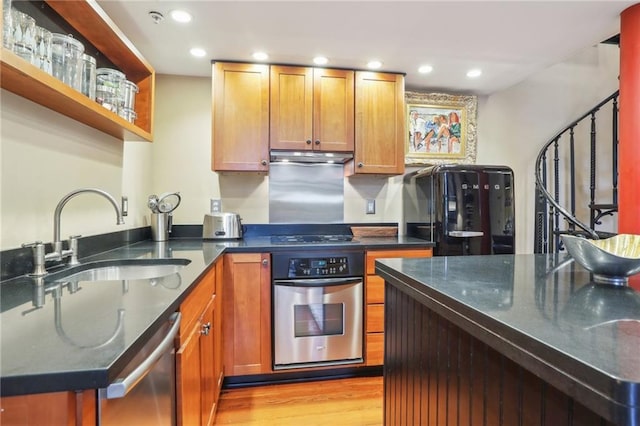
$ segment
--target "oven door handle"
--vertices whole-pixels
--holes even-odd
[[[301,287],[327,287],[361,283],[363,278],[326,278],[328,279],[288,280],[275,280],[274,285],[278,286]]]

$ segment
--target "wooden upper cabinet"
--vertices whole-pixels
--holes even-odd
[[[399,74],[381,73],[358,71],[355,74],[355,154],[354,161],[349,164],[353,167],[346,174],[404,174],[405,117],[404,86],[404,76]]]
[[[212,171],[267,171],[269,166],[269,65],[216,62],[213,66],[213,102],[212,106],[213,124]]]
[[[353,152],[354,145],[354,71],[346,70],[273,65],[271,68],[270,149],[347,152]]]
[[[105,57],[125,74],[128,79],[138,85],[139,92],[136,96],[135,110],[138,116],[133,124],[129,122],[115,113],[108,110],[83,94],[70,87],[16,55],[5,47],[1,48],[0,72],[2,76],[0,83],[2,88],[121,140],[134,141],[153,141],[153,130],[155,79],[155,71],[95,1],[89,0],[46,0],[42,9],[48,9],[68,23],[75,31],[90,43]],[[43,19],[38,24],[46,27],[47,23]]]
[[[281,149],[312,150],[313,126],[313,69],[304,67],[272,66],[271,70],[270,127],[270,149]]]

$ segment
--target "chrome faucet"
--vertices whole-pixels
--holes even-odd
[[[117,221],[117,225],[124,224],[123,216],[127,215],[119,207],[115,199],[108,193],[102,190],[93,188],[82,188],[73,191],[63,197],[59,202],[55,209],[54,216],[54,233],[52,245],[52,252],[45,254],[45,245],[40,241],[36,241],[35,243],[23,244],[22,247],[27,248],[32,248],[34,257],[34,267],[33,272],[29,275],[35,277],[40,277],[47,274],[45,266],[46,262],[51,261],[60,261],[67,257],[71,257],[69,264],[74,265],[79,263],[77,258],[78,246],[78,239],[81,235],[74,235],[69,238],[69,249],[63,250],[60,235],[60,221],[62,210],[68,201],[78,195],[84,193],[94,193],[105,197],[112,205],[116,211]],[[123,197],[123,210],[126,210],[126,198]]]
[[[116,212],[118,226],[124,223],[123,215],[115,199],[107,192],[99,189],[91,188],[82,188],[73,191],[63,197],[59,202],[55,209],[54,215],[53,246],[53,254],[57,253],[61,258],[69,255],[73,255],[74,248],[70,246],[70,250],[64,251],[62,249],[62,242],[60,238],[60,222],[62,210],[68,201],[78,195],[84,193],[94,193],[105,197],[112,205]]]

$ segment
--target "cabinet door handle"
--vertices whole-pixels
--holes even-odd
[[[315,143],[316,146],[319,146],[320,144],[320,140],[316,140]]]
[[[309,140],[306,140],[306,144],[309,145],[311,145],[312,142],[311,139],[307,139]]]
[[[359,162],[357,165],[358,168],[361,168],[365,165],[361,162]]]
[[[262,159],[264,160],[261,161],[261,165],[264,166],[268,165],[267,164],[267,160]]]
[[[263,259],[262,261],[262,265],[265,266],[269,265],[268,264],[268,260],[267,259]]]
[[[200,332],[202,335],[207,336],[209,335],[211,327],[211,322],[209,322],[207,323],[202,325],[202,328]]]

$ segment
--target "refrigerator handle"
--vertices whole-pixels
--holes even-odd
[[[475,237],[479,237],[484,236],[484,232],[476,231],[449,231],[448,235],[451,237],[462,238]]]
[[[169,319],[173,323],[167,334],[159,344],[146,359],[139,364],[126,378],[119,378],[105,388],[100,389],[101,396],[107,399],[111,399],[124,397],[138,382],[144,378],[158,360],[173,346],[175,337],[179,331],[181,320],[181,312],[175,312]]]

